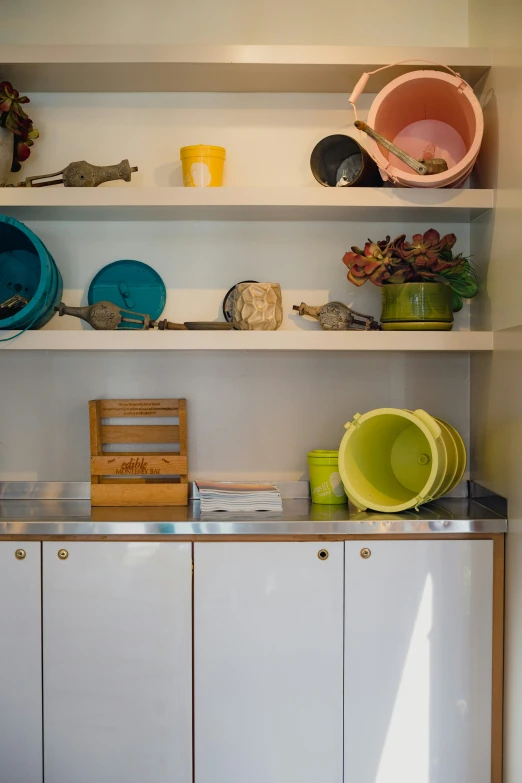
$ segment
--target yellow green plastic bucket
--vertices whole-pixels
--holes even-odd
[[[347,500],[339,471],[339,452],[327,450],[315,450],[308,453],[308,461],[310,480],[311,498],[313,504],[336,505],[345,504]]]
[[[462,438],[456,429],[449,423],[439,418],[434,417],[436,422],[440,425],[443,439],[445,444],[448,464],[445,477],[438,493],[437,499],[451,492],[461,481],[465,472],[467,458],[465,446]]]
[[[346,431],[339,450],[339,470],[348,498],[361,510],[372,509],[376,511],[392,513],[414,508],[442,496],[455,487],[461,479],[465,469],[465,449],[461,438],[451,426],[421,410],[412,411],[394,408],[380,408],[362,415],[357,414],[352,421],[346,424]]]
[[[441,429],[442,438],[446,449],[447,464],[445,473],[438,491],[437,497],[442,496],[450,491],[457,471],[458,461],[458,455],[457,446],[453,437],[446,423],[439,419],[435,419],[439,425]]]
[[[220,187],[223,183],[223,175],[224,163],[226,156],[226,151],[224,147],[202,144],[182,147],[180,151],[180,157],[182,162],[183,180],[185,187]]]
[[[449,423],[440,419],[437,419],[438,423],[443,423],[452,436],[454,441],[457,452],[457,463],[454,477],[448,489],[444,491],[444,495],[456,488],[463,478],[466,469],[467,459],[467,455],[464,442],[458,431]]]

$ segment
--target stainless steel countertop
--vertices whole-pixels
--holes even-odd
[[[374,512],[361,512],[346,506],[323,506],[312,504],[307,498],[284,499],[282,515],[265,512],[233,514],[215,512],[202,517],[198,501],[192,501],[188,507],[118,508],[92,508],[89,499],[0,499],[0,536],[60,537],[79,536],[107,537],[130,536],[181,536],[185,537],[214,536],[299,536],[402,535],[440,534],[445,536],[455,534],[495,534],[507,532],[507,519],[473,499],[461,498],[446,498],[414,510],[396,514],[381,514]]]

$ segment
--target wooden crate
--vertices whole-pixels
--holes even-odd
[[[91,506],[183,506],[188,504],[188,484],[186,399],[108,399],[89,401],[91,468]],[[161,451],[137,451],[131,447],[137,444],[166,444],[179,445],[179,450]],[[132,418],[151,417],[174,418],[178,420],[178,424],[132,424]],[[131,419],[128,424],[107,424],[106,419]],[[103,448],[108,444],[121,444],[121,450],[113,451]]]

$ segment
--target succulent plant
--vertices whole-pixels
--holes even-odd
[[[14,135],[13,158],[11,172],[18,172],[21,168],[21,164],[30,156],[30,148],[39,136],[38,130],[33,127],[33,123],[21,106],[30,102],[29,98],[25,96],[20,96],[18,91],[12,87],[10,82],[5,81],[0,83],[0,127],[4,127]]]
[[[391,242],[389,237],[376,243],[368,240],[363,250],[355,246],[343,256],[343,261],[348,268],[347,278],[357,286],[361,286],[368,280],[378,286],[411,282],[438,282],[449,286],[453,292],[453,308],[455,312],[463,308],[463,299],[475,296],[478,290],[475,271],[470,260],[461,254],[454,255],[452,249],[456,242],[456,235],[448,234],[442,237],[435,229],[430,229],[423,234],[414,235],[411,242],[407,242],[404,233]]]
[[[361,286],[369,279],[377,285],[382,285],[390,276],[388,269],[393,260],[388,237],[388,242],[373,243],[370,239],[365,245],[363,250],[355,246],[352,247],[352,252],[348,252],[343,256],[343,261],[348,267],[348,278],[355,286]]]

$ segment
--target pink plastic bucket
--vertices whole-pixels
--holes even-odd
[[[459,77],[445,72],[421,70],[408,73],[393,80],[377,95],[371,106],[367,122],[369,126],[417,159],[425,158],[427,151],[433,157],[446,159],[448,170],[440,174],[425,176],[417,174],[405,164],[370,138],[367,143],[367,150],[379,167],[383,179],[389,179],[397,187],[452,188],[461,186],[469,176],[477,158],[482,140],[484,125],[482,109],[470,86]]]

